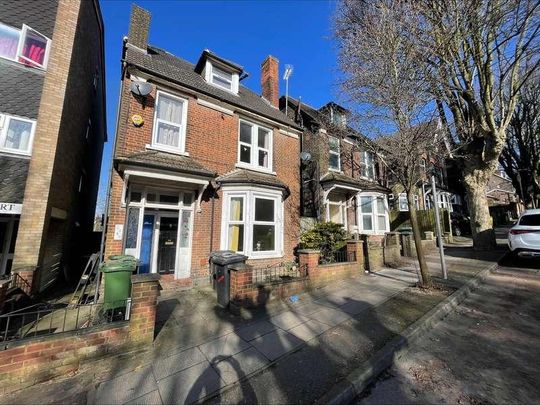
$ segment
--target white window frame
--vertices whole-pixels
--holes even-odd
[[[30,64],[31,67],[34,67],[39,69],[46,70],[48,63],[51,46],[51,39],[29,26],[25,24],[23,24],[21,29],[17,28],[4,24],[0,22],[0,26],[12,31],[17,32],[19,37],[18,40],[17,50],[15,58],[9,58],[4,56],[0,56],[0,57],[4,59],[13,61],[22,64],[19,59],[22,59]],[[22,52],[24,44],[24,40],[26,37],[28,30],[32,31],[41,36],[47,41],[46,46],[43,64],[40,64],[22,55]]]
[[[409,207],[406,193],[400,193],[398,199],[398,210],[402,212],[406,212],[409,211]],[[416,208],[416,210],[419,210],[419,199],[417,194],[413,195],[413,200],[415,204]],[[404,201],[407,206],[407,208],[406,209],[402,209],[401,204],[402,200]]]
[[[329,171],[341,172],[341,145],[340,138],[333,136],[329,136],[328,143],[328,149],[329,153],[328,162],[328,167]],[[330,155],[337,155],[338,159],[338,168],[331,167],[330,164]],[[337,151],[333,150],[332,151],[330,139],[333,139],[337,141]]]
[[[16,116],[5,114],[0,114],[0,119],[3,116],[0,120],[1,125],[0,126],[0,152],[6,152],[12,154],[27,156],[31,156],[32,152],[33,144],[35,133],[36,125],[36,121],[31,119]],[[8,128],[10,123],[12,119],[20,121],[27,122],[32,124],[28,145],[28,149],[24,150],[8,148],[4,146],[6,140]]]
[[[326,207],[325,211],[326,221],[329,222],[331,221],[330,210],[330,205],[337,206],[339,207],[342,221],[340,224],[344,227],[342,228],[348,229],[347,224],[347,204],[346,200],[337,201],[327,198],[326,203]]]
[[[263,259],[283,257],[284,204],[282,200],[282,192],[278,190],[274,190],[255,187],[229,186],[224,189],[223,196],[221,232],[221,249],[227,250],[229,246],[229,234],[228,230],[230,224],[244,224],[244,242],[243,251],[237,252],[242,254],[247,255],[249,259]],[[253,225],[273,225],[275,229],[274,251],[256,251],[253,245]],[[274,222],[260,221],[255,221],[255,198],[274,200]],[[243,221],[230,221],[230,200],[235,197],[243,197]]]
[[[207,60],[205,67],[205,80],[210,84],[221,89],[237,95],[239,88],[239,74],[236,72],[232,72],[228,69],[209,60]],[[219,76],[219,72],[217,75],[214,70],[223,72],[231,75],[231,84],[230,88],[228,88],[219,83],[214,82],[214,76]]]
[[[273,131],[269,128],[244,119],[239,119],[238,132],[237,162],[237,166],[250,169],[272,173],[273,167]],[[259,129],[263,129],[269,133],[269,149],[263,148],[258,146],[258,133]],[[251,144],[241,141],[240,135],[241,125],[243,123],[251,126]],[[250,146],[250,163],[243,162],[240,160],[241,152],[241,145]],[[260,150],[268,152],[268,167],[260,166],[258,163],[258,155]]]
[[[374,181],[376,177],[375,166],[375,154],[371,152],[367,151],[363,151],[362,154],[362,161],[360,162],[360,166],[362,167],[361,171],[361,176],[362,178]],[[367,160],[368,162],[368,155],[371,155],[373,158],[371,165],[371,170],[372,176],[370,176],[370,172],[369,170]],[[366,175],[365,176],[362,172],[363,171],[364,171]]]
[[[51,39],[42,34],[38,31],[32,28],[25,24],[22,25],[21,35],[19,41],[19,45],[17,54],[17,58],[21,58],[26,61],[30,63],[32,66],[40,68],[44,70],[46,69],[48,62],[50,50]],[[22,55],[23,46],[28,30],[32,31],[41,36],[47,41],[43,63],[44,64],[40,64]]]
[[[154,109],[154,115],[152,135],[152,141],[151,148],[154,149],[177,154],[186,154],[185,150],[187,123],[187,118],[188,100],[186,99],[158,89]],[[182,122],[179,124],[158,118],[158,106],[161,95],[172,98],[183,103],[182,110]],[[179,134],[178,147],[174,147],[157,143],[158,124],[161,122],[168,125],[174,126],[179,128]]]
[[[358,232],[362,234],[383,235],[390,230],[389,217],[389,213],[387,195],[380,193],[358,193],[356,198],[357,202],[357,223]],[[361,197],[370,197],[372,205],[372,213],[362,213],[361,208]],[[363,230],[363,216],[371,216],[372,220],[372,230]],[[377,198],[382,198],[384,203],[384,213],[379,213],[377,205]],[[378,218],[383,216],[385,217],[385,230],[378,229]]]

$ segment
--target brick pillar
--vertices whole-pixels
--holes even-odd
[[[369,271],[375,271],[380,269],[384,267],[384,257],[383,246],[378,242],[368,242],[368,246],[367,251],[368,255]]]
[[[299,257],[299,264],[301,273],[302,272],[306,271],[308,276],[311,270],[315,270],[319,264],[320,251],[313,249],[303,249],[298,251]]]
[[[157,298],[159,295],[159,274],[140,274],[132,276],[131,280],[132,284],[131,298],[132,298],[130,318],[130,338],[133,343],[143,345],[152,343],[154,338],[154,331],[157,307]]]
[[[20,222],[13,263],[13,272],[26,271],[35,271],[40,264],[46,240],[51,208],[49,200],[49,196],[57,149],[58,141],[70,67],[81,1],[60,0],[58,4],[55,26],[47,69],[45,75],[32,151],[25,189],[22,214],[20,218]],[[31,277],[35,285],[39,277]],[[37,287],[32,285],[34,291]]]
[[[238,263],[229,267],[230,275],[230,298],[231,302],[239,303],[241,304],[247,298],[255,299],[254,294],[255,290],[252,289],[253,279],[253,274],[252,267],[244,263]]]
[[[424,232],[425,234],[425,239],[428,240],[434,240],[434,232],[430,231],[426,231]]]
[[[387,246],[392,245],[400,245],[400,234],[397,232],[387,232],[385,235],[385,239],[386,243],[385,243]]]
[[[347,242],[347,254],[349,258],[351,256],[350,255],[354,253],[356,258],[356,262],[358,262],[363,270],[364,264],[364,242],[361,240],[350,240],[348,241]]]

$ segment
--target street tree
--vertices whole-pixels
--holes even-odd
[[[522,198],[525,204],[529,206],[538,207],[538,197],[540,193],[540,80],[537,78],[522,88],[516,110],[510,122],[507,133],[506,144],[500,158],[500,164],[512,181],[514,187]]]
[[[336,21],[336,33],[340,40],[339,62],[346,74],[342,86],[355,102],[364,106],[358,114],[359,122],[364,126],[371,121],[376,129],[385,127],[388,131],[380,131],[374,142],[366,142],[361,146],[376,153],[391,178],[400,184],[407,196],[411,225],[420,269],[422,285],[428,286],[432,283],[424,252],[413,194],[425,175],[420,163],[434,148],[434,126],[425,123],[433,120],[436,109],[427,90],[428,83],[420,77],[417,65],[417,51],[411,42],[402,35],[403,28],[413,24],[409,19],[412,15],[406,13],[398,14],[390,2],[375,6],[371,4],[346,1],[341,4],[341,10]]]
[[[417,0],[413,2],[405,0],[376,0],[372,2],[345,0],[338,5],[337,35],[340,40],[340,65],[348,75],[347,88],[355,100],[366,102],[360,95],[386,87],[386,80],[363,87],[366,91],[358,91],[354,86],[362,86],[367,68],[375,76],[383,78],[405,68],[409,73],[408,78],[420,81],[419,91],[424,91],[438,106],[443,122],[447,122],[459,150],[454,157],[460,160],[470,215],[474,247],[484,249],[493,248],[495,241],[486,194],[488,181],[497,168],[500,155],[506,142],[506,133],[518,101],[520,90],[539,66],[539,59],[540,3],[536,0]],[[385,28],[398,27],[403,55],[393,63],[381,66],[364,59],[367,48],[372,55],[377,48],[384,55],[387,42]],[[380,28],[372,28],[373,35],[368,36],[360,31],[367,28],[365,17],[378,12],[382,19],[370,19],[370,23]],[[388,98],[384,105],[391,107],[396,101]]]

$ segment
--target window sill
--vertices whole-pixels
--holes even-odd
[[[252,166],[250,165],[240,163],[236,163],[235,167],[238,168],[254,171],[271,175],[277,176],[277,173],[271,170],[269,170]]]
[[[339,173],[342,174],[344,174],[342,170],[331,168],[329,166],[328,171]]]
[[[5,155],[12,156],[10,157],[26,158],[30,158],[31,156],[31,152],[22,152],[14,150],[6,149],[1,149],[0,147],[0,154]]]
[[[148,144],[145,146],[147,151],[148,150],[152,150],[164,152],[183,156],[189,156],[189,153],[178,149],[164,147],[156,145],[152,145]]]
[[[278,252],[274,253],[270,253],[262,255],[252,255],[254,254],[248,255],[248,260],[261,260],[265,259],[282,258],[284,255],[282,253]]]

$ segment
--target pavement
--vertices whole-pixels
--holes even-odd
[[[394,360],[394,365],[358,398],[353,402],[357,404],[386,404],[390,403],[411,404],[423,403],[452,404],[486,404],[490,403],[519,404],[539,403],[540,393],[540,320],[540,273],[536,264],[533,269],[501,266],[489,275],[480,286],[449,315],[417,343],[411,345],[402,357]]]
[[[498,253],[474,253],[471,248],[462,245],[446,248],[450,280],[446,282],[440,281],[442,288],[426,291],[413,286],[417,280],[417,270],[413,260],[398,269],[387,269],[342,281],[300,296],[298,302],[279,301],[241,317],[235,316],[216,305],[215,294],[210,288],[182,292],[164,293],[159,302],[154,345],[147,353],[95,362],[69,378],[30,388],[12,397],[0,399],[0,403],[33,402],[108,403],[188,403],[204,401],[218,403],[294,403],[314,402],[386,344],[480,271],[492,265]],[[436,279],[441,273],[437,253],[433,252],[428,257],[429,268]]]

